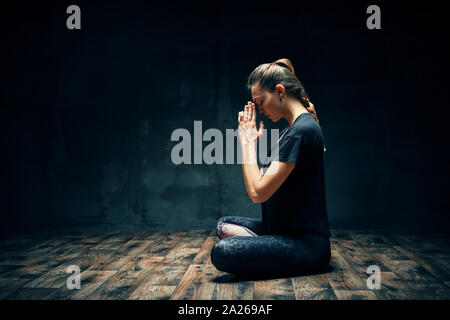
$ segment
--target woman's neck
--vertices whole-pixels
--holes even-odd
[[[284,117],[288,121],[289,127],[291,127],[293,123],[300,114],[304,113],[308,113],[308,112],[301,102],[295,99],[288,98],[287,103],[287,111]]]

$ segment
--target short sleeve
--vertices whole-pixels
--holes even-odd
[[[297,134],[284,137],[281,141],[279,147],[279,160],[277,161],[284,162],[295,162],[298,164],[300,159],[302,158],[302,154],[304,153],[303,138],[302,134],[297,133]]]

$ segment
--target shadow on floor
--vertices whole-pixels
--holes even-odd
[[[334,271],[334,268],[330,265],[324,272],[314,273],[291,274],[281,275],[256,275],[252,274],[246,275],[225,274],[212,279],[212,282],[219,283],[234,283],[239,282],[265,280],[280,279],[293,277],[308,276],[312,275],[325,274]]]

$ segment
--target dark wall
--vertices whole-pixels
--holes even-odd
[[[354,4],[299,2],[296,6],[275,8],[261,4],[233,5],[223,1],[208,5],[141,1],[56,1],[28,4],[10,4],[2,10],[2,84],[1,89],[2,233],[35,230],[50,227],[99,227],[185,229],[213,228],[218,218],[225,215],[260,216],[260,206],[252,203],[246,194],[240,165],[174,165],[171,161],[171,132],[177,128],[187,128],[192,134],[194,120],[202,120],[203,131],[209,128],[237,128],[237,114],[250,98],[245,88],[247,76],[257,65],[284,57],[291,59],[317,110],[327,146],[326,161],[326,183],[330,228],[384,228],[415,230],[447,230],[449,226],[449,148],[445,113],[448,103],[447,60],[444,11],[439,7],[381,4],[382,30],[367,30],[366,25],[368,1]],[[81,6],[81,30],[68,30],[66,9],[71,3]],[[266,128],[284,128],[287,124],[284,119],[275,125],[265,118]]]

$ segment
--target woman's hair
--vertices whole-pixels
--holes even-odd
[[[277,84],[283,85],[287,95],[298,99],[308,111],[314,116],[315,120],[319,123],[317,114],[313,105],[309,103],[309,98],[301,82],[295,74],[293,64],[288,58],[284,58],[274,61],[276,62],[262,64],[255,68],[248,78],[247,88],[250,92],[252,86],[259,82],[260,90],[266,90],[272,93],[275,92],[275,88]]]

